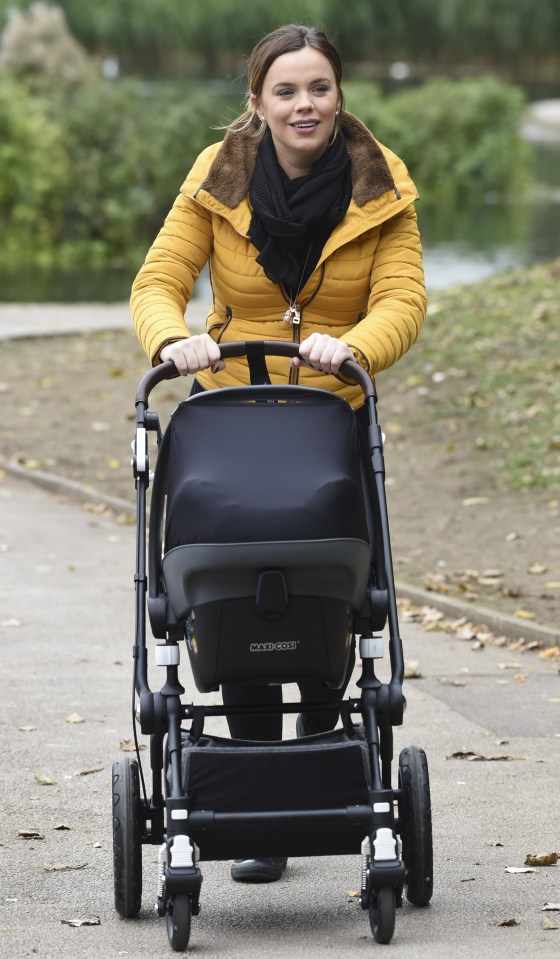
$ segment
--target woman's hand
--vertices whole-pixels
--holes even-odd
[[[297,368],[303,366],[334,374],[338,373],[341,365],[347,360],[353,360],[354,356],[347,344],[334,337],[325,334],[313,333],[301,343],[299,349],[301,359],[297,357],[291,360],[291,365]]]
[[[160,352],[160,359],[164,362],[170,360],[174,363],[179,373],[185,376],[209,368],[215,373],[225,368],[225,364],[220,358],[220,350],[218,345],[209,334],[205,333],[167,344]]]

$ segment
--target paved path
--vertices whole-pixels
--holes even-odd
[[[106,329],[131,329],[132,323],[128,301],[122,303],[69,303],[60,304],[12,303],[0,303],[0,340],[27,337],[41,337],[51,335],[62,335]],[[203,328],[209,305],[207,298],[195,299],[189,303],[187,315],[192,330],[199,330]]]
[[[7,959],[34,954],[47,959],[71,959],[126,956],[147,959],[170,955],[163,922],[154,916],[155,853],[145,848],[145,893],[142,913],[136,922],[119,921],[112,908],[110,767],[131,732],[129,713],[133,622],[134,529],[8,476],[0,482],[0,627],[3,656],[0,684],[0,725],[2,736],[0,854],[0,958]],[[424,678],[407,682],[408,708],[403,729],[397,730],[397,748],[414,741],[425,747],[430,760],[436,858],[434,903],[427,911],[405,906],[399,915],[391,952],[403,959],[504,958],[520,955],[551,959],[560,953],[560,930],[542,929],[544,903],[560,901],[559,867],[542,868],[527,875],[507,875],[506,866],[522,866],[527,853],[558,850],[558,783],[560,779],[560,710],[557,673],[535,654],[489,648],[476,652],[455,638],[402,623],[407,658],[418,662]],[[226,863],[205,864],[201,915],[193,923],[192,955],[236,959],[323,959],[327,955],[372,956],[368,920],[348,893],[359,885],[357,857],[292,860],[281,884],[249,888],[231,884]],[[509,761],[472,762],[446,758],[458,750],[518,757]],[[73,928],[62,920],[98,916],[100,925]],[[36,830],[42,838],[20,839],[19,830]],[[498,925],[513,918],[520,924],[513,928]],[[56,784],[42,786],[36,778],[45,776]],[[560,926],[560,912],[547,915]],[[74,713],[85,721],[68,722]]]

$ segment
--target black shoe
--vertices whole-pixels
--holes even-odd
[[[287,858],[263,858],[259,859],[253,859],[233,860],[231,867],[231,878],[235,881],[249,883],[258,883],[273,882],[280,879],[287,865]]]

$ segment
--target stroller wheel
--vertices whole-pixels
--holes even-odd
[[[143,816],[140,795],[139,772],[137,762],[128,757],[122,762],[118,761],[113,764],[112,771],[113,831],[113,863],[115,908],[123,918],[132,918],[137,915],[141,907],[142,887],[142,850]]]
[[[372,903],[369,910],[369,918],[371,930],[375,941],[381,944],[388,944],[391,940],[394,933],[396,913],[396,902],[394,889],[390,887],[382,887],[374,893]]]
[[[188,894],[180,894],[171,897],[168,906],[168,912],[166,920],[168,937],[171,948],[175,951],[181,952],[186,950],[189,941],[191,924],[191,901]]]
[[[427,758],[423,749],[412,745],[402,750],[399,759],[399,784],[401,791],[401,797],[399,801],[399,813],[403,860],[406,868],[406,896],[409,902],[417,906],[426,906],[430,900],[433,892],[433,853],[430,790]]]

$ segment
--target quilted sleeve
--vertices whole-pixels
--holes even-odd
[[[421,245],[414,206],[409,204],[402,213],[383,224],[379,242],[375,254],[371,276],[371,289],[367,314],[352,331],[341,338],[366,361],[372,375],[391,366],[408,350],[418,337],[426,313],[426,298]]]
[[[132,286],[131,301],[131,310],[137,337],[154,365],[158,360],[159,351],[167,341],[188,337],[190,333],[185,321],[185,311],[193,291],[194,284],[211,253],[213,240],[211,214],[192,198],[181,193],[177,198],[150,250]]]

